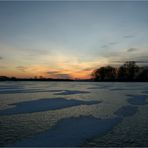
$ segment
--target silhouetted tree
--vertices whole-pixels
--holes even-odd
[[[120,66],[117,73],[117,79],[121,80],[125,80],[126,78],[126,68],[124,66]]]
[[[137,76],[139,72],[139,68],[134,61],[128,61],[126,62],[118,68],[110,67],[112,66],[101,67],[93,71],[92,76],[95,81],[113,81],[117,80],[122,81],[135,81],[137,78]],[[145,77],[146,79],[147,75],[146,72],[143,72],[140,77]]]
[[[108,80],[114,80],[116,77],[116,69],[114,67],[108,66],[106,68],[106,74],[104,75],[106,75],[105,79]]]
[[[9,79],[13,80],[16,80],[16,77],[12,77]]]
[[[137,80],[144,81],[148,80],[148,69],[143,69],[141,73],[140,71],[140,73],[137,77]]]
[[[0,80],[2,81],[5,80],[9,80],[10,78],[6,76],[0,76]]]
[[[135,61],[129,61],[125,62],[121,67],[119,67],[117,76],[119,80],[134,80],[136,77],[137,72],[138,74],[139,68],[136,64]]]
[[[101,68],[94,70],[94,72],[92,74],[94,80],[96,81],[100,80],[104,80],[105,76],[105,67],[101,67]]]
[[[105,66],[107,67],[100,67],[100,68],[93,71],[92,76],[95,81],[106,80],[114,80],[116,77],[116,69],[110,66]]]

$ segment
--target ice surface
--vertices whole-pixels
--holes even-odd
[[[135,105],[144,105],[148,103],[146,99],[148,98],[148,96],[146,95],[128,95],[130,98],[128,100],[129,103]]]
[[[128,105],[129,106],[124,106],[118,109],[115,113],[117,115],[121,117],[131,116],[135,114],[137,111],[137,107],[132,106]]]
[[[52,99],[43,99],[31,101],[24,102],[11,104],[9,105],[15,105],[15,107],[11,108],[10,108],[3,110],[0,111],[0,115],[9,115],[18,114],[29,113],[45,111],[52,110],[60,109],[68,107],[76,106],[81,105],[91,105],[101,103],[100,101],[89,101],[73,100],[69,100],[62,98],[54,98]]]
[[[46,132],[42,133],[31,138],[26,139],[16,143],[17,144],[9,145],[14,147],[19,146],[28,147],[26,146],[37,147],[47,147],[45,146],[52,147],[72,147],[81,145],[84,142],[88,139],[96,135],[100,135],[108,131],[108,130],[113,128],[120,120],[119,118],[107,119],[98,119],[91,116],[81,116],[77,118],[71,118],[60,120],[56,125],[56,126]]]
[[[71,90],[66,90],[64,91],[59,93],[55,93],[55,95],[67,95],[80,94],[91,93],[89,91],[85,91]]]
[[[1,82],[0,85],[0,137],[0,146],[79,146],[88,141],[92,142],[94,138],[102,139],[101,143],[96,141],[93,146],[99,146],[100,143],[104,147],[108,142],[108,146],[122,146],[124,145],[129,146],[133,144],[137,145],[145,141],[144,145],[148,147],[148,141],[147,143],[148,136],[146,136],[148,132],[148,120],[147,116],[148,110],[147,98],[148,90],[148,83],[120,83],[78,82],[5,82]],[[134,140],[131,142],[125,142],[130,139]],[[141,135],[137,138],[135,138],[137,134]],[[101,138],[106,135],[106,138]]]

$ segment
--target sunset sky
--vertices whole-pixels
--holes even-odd
[[[129,60],[134,60],[139,62],[137,63],[147,63],[148,55],[148,1],[138,2],[127,2],[106,2],[97,1],[91,2],[78,1],[64,2],[54,2],[50,1],[42,2],[1,2],[0,3],[0,75],[20,77],[29,77],[40,76],[56,78],[88,78],[92,70],[98,67],[109,64],[114,65]]]

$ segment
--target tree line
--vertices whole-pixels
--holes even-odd
[[[126,82],[131,81],[135,82],[134,81],[148,82],[148,67],[141,67],[137,65],[135,61],[128,61],[119,67],[107,66],[101,67],[97,69],[94,70],[91,74],[91,79],[87,79],[83,80],[79,79],[78,80],[70,79],[61,79],[45,78],[41,77],[37,78],[38,77],[32,78],[18,78],[14,77],[0,76],[0,81],[108,81],[106,82],[111,81],[111,82],[113,81]]]
[[[141,81],[145,82],[143,81],[148,81],[148,67],[139,67],[136,63],[135,61],[128,61],[124,63],[124,64],[117,68],[111,66],[107,66],[101,67],[97,69],[94,70],[91,75],[93,80],[96,81]]]
[[[0,76],[0,81],[74,81],[71,79],[59,79],[57,78],[58,79],[54,78],[47,78],[41,77],[27,78],[18,78],[14,77]]]

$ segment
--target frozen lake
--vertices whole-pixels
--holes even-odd
[[[113,82],[115,83],[83,82],[0,82],[0,146],[148,146],[148,83],[121,83]]]

